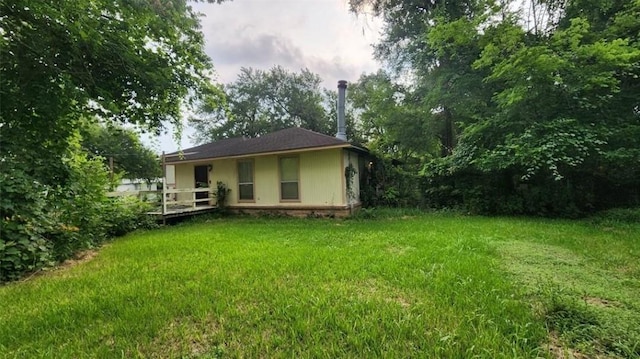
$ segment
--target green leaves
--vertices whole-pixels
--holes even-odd
[[[514,1],[497,3],[492,1],[430,2],[384,0],[380,1],[352,1],[352,5],[372,4],[375,10],[383,14],[387,24],[383,40],[378,46],[378,54],[390,64],[411,74],[408,80],[403,71],[398,74],[412,91],[405,106],[377,112],[383,118],[402,117],[401,126],[416,135],[438,139],[443,160],[432,160],[422,167],[428,185],[427,194],[449,192],[449,199],[437,200],[447,206],[453,201],[461,201],[470,208],[480,208],[493,213],[500,202],[505,202],[504,210],[513,213],[561,213],[571,215],[602,206],[640,203],[638,153],[640,146],[640,36],[640,1],[609,0],[533,1],[519,12],[512,11],[520,5]],[[418,149],[412,136],[403,136],[394,146]],[[403,116],[407,106],[415,109],[416,117]],[[396,139],[394,131],[389,130],[380,137]]]
[[[82,147],[93,157],[99,157],[104,163],[106,167],[110,158],[114,161],[114,171],[123,175],[123,178],[134,179],[143,179],[152,180],[162,176],[160,163],[157,155],[151,150],[145,147],[141,142],[137,133],[132,130],[126,129],[118,126],[110,127],[88,123],[82,131]]]
[[[46,265],[53,258],[52,251],[60,258],[80,248],[95,244],[105,237],[101,216],[108,182],[103,162],[86,158],[79,145],[78,131],[87,120],[115,125],[126,123],[160,133],[167,121],[179,126],[183,110],[213,92],[208,77],[213,68],[204,52],[198,17],[184,0],[157,1],[153,0],[120,1],[96,0],[79,0],[75,1],[1,0],[0,5],[1,30],[0,35],[0,164],[0,214],[3,250],[0,254],[1,280],[11,279],[20,274]],[[117,152],[126,151],[128,155],[140,154],[139,162],[149,163],[150,153],[140,149],[130,135],[124,133],[125,143]],[[127,170],[137,177],[150,169],[135,168]],[[19,258],[14,256],[16,249],[20,252]]]
[[[199,142],[204,142],[224,138],[245,136],[254,137],[285,128],[297,126],[318,132],[332,135],[335,131],[334,119],[325,108],[326,100],[320,87],[321,79],[315,74],[304,68],[300,73],[289,72],[278,65],[267,71],[258,70],[250,68],[242,68],[237,80],[224,88],[228,99],[225,106],[213,106],[205,104],[196,116],[190,120],[197,130]]]

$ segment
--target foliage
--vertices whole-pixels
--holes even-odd
[[[460,206],[482,213],[533,214],[555,216],[576,216],[603,208],[640,204],[640,151],[640,81],[640,52],[639,25],[631,19],[640,15],[640,1],[531,1],[528,9],[519,9],[516,1],[495,2],[482,0],[448,1],[352,0],[352,8],[361,9],[368,5],[384,16],[386,26],[382,42],[377,45],[377,56],[401,70],[395,74],[411,89],[402,95],[413,100],[404,103],[418,115],[402,127],[415,135],[401,141],[407,148],[423,155],[420,159],[425,186],[424,190],[428,205]],[[387,95],[375,101],[384,119],[405,113],[397,106],[383,107]],[[393,127],[378,120],[384,140],[394,139]],[[429,141],[415,142],[414,137],[439,139],[441,159],[433,159],[438,153]]]
[[[2,1],[0,8],[4,28],[0,49],[0,85],[2,133],[0,144],[2,158],[29,164],[26,171],[45,184],[56,184],[65,179],[65,167],[59,160],[66,149],[68,139],[79,126],[80,116],[92,114],[112,123],[130,123],[160,131],[165,120],[179,125],[183,105],[188,105],[211,91],[207,76],[212,68],[204,52],[197,14],[183,1],[160,2],[154,1],[140,1],[124,4],[107,1],[42,2],[30,0]]]
[[[0,1],[0,58],[0,160],[2,212],[2,280],[16,278],[22,273],[40,268],[55,260],[66,258],[75,250],[97,245],[104,239],[107,229],[102,217],[106,204],[107,173],[101,160],[89,158],[80,149],[80,129],[89,122],[98,122],[113,126],[126,123],[159,133],[167,121],[180,127],[183,110],[206,98],[214,102],[221,92],[209,83],[212,67],[204,51],[198,16],[184,0],[117,2],[102,0],[87,0],[46,2],[30,0]]]
[[[344,173],[346,188],[346,194],[348,198],[348,202],[350,202],[355,198],[355,194],[353,188],[353,182],[357,173],[357,171],[354,166],[350,163],[345,167]]]
[[[111,237],[122,236],[130,232],[141,229],[152,229],[157,227],[154,217],[146,214],[152,210],[152,205],[135,197],[129,196],[110,198],[105,205],[102,217],[105,221],[106,236]]]
[[[361,128],[362,134],[368,148],[381,156],[403,161],[422,160],[429,158],[437,147],[431,132],[421,121],[424,111],[415,107],[415,98],[412,92],[408,88],[393,83],[389,74],[381,70],[374,74],[364,74],[353,84],[349,88],[349,101],[358,119],[357,126]]]
[[[108,171],[100,159],[92,159],[81,151],[80,145],[76,138],[75,149],[64,160],[70,174],[68,185],[58,187],[59,196],[56,201],[52,203],[52,209],[59,221],[66,227],[73,228],[73,231],[65,235],[58,235],[51,238],[54,244],[54,252],[57,260],[61,260],[69,257],[78,250],[89,248],[99,245],[105,238],[105,221],[102,216],[104,211],[105,204],[108,200],[105,191],[109,184]]]
[[[47,233],[54,232],[59,225],[48,210],[46,197],[51,196],[50,188],[29,178],[26,174],[20,171],[9,172],[2,170],[0,174],[0,220],[0,283],[17,279],[23,273],[53,264],[52,245],[46,238]]]
[[[49,186],[41,184],[18,168],[4,162],[0,186],[2,194],[0,202],[0,216],[2,220],[0,248],[0,267],[2,271],[0,282],[17,279],[25,273],[35,271],[71,257],[77,251],[98,246],[110,236],[123,234],[140,227],[149,227],[149,220],[145,214],[147,208],[138,203],[125,202],[121,203],[113,202],[105,196],[105,190],[109,183],[108,172],[101,160],[91,158],[81,150],[78,137],[72,141],[70,152],[62,159],[70,176],[67,185]]]
[[[201,109],[198,115],[190,120],[196,130],[199,142],[206,142],[223,138],[238,137],[254,137],[285,128],[297,126],[321,133],[330,134],[335,127],[323,106],[323,93],[320,87],[321,80],[317,75],[304,68],[298,73],[289,72],[278,65],[266,71],[243,67],[236,81],[224,87],[227,98],[227,107],[216,107],[206,106]]]
[[[132,130],[117,126],[108,127],[95,124],[88,124],[82,131],[82,147],[92,156],[101,158],[105,165],[109,165],[109,159],[113,160],[114,172],[119,174],[121,178],[134,179],[145,179],[150,181],[162,176],[161,166],[157,155],[150,149],[145,147],[142,143],[137,133]]]
[[[422,205],[418,176],[406,170],[402,164],[395,161],[383,158],[376,158],[369,164],[361,178],[360,189],[360,196],[363,207],[414,207]]]
[[[223,209],[227,206],[228,196],[231,191],[224,182],[218,181],[217,180],[216,186],[216,190],[215,194],[216,200],[216,204],[218,208]]]
[[[616,208],[599,212],[595,214],[589,218],[593,223],[600,225],[605,225],[609,226],[614,225],[618,226],[627,225],[640,225],[640,208]]]

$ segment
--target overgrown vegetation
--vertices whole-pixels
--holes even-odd
[[[219,100],[221,94],[209,81],[212,67],[204,52],[197,14],[183,1],[164,2],[144,1],[125,3],[100,0],[95,1],[47,2],[28,0],[0,1],[0,102],[0,283],[68,257],[78,250],[96,246],[108,236],[121,234],[147,224],[140,214],[145,210],[139,203],[114,201],[105,198],[105,192],[110,186],[104,164],[108,157],[119,157],[115,167],[131,177],[152,177],[157,175],[157,163],[130,131],[116,129],[124,124],[134,125],[144,130],[160,132],[168,121],[180,128],[183,109],[205,98],[211,103]]]
[[[389,193],[413,199],[413,204],[437,207],[459,207],[476,213],[495,214],[519,214],[574,217],[613,207],[638,206],[640,202],[640,102],[640,65],[640,24],[640,0],[562,0],[502,1],[486,0],[436,1],[408,0],[350,0],[354,11],[372,11],[385,19],[383,39],[376,46],[376,54],[392,71],[365,75],[349,90],[368,144],[380,157],[398,160],[408,182],[419,175],[413,187],[422,189],[419,196],[408,196],[401,181],[387,187],[378,198],[381,203],[394,204],[383,197]]]
[[[639,225],[603,227],[584,222],[474,217],[441,212],[429,215],[415,210],[388,209],[368,212],[372,219],[338,220],[271,218],[210,218],[130,235],[103,248],[92,260],[0,288],[0,301],[4,306],[0,314],[0,356],[7,357],[209,357],[454,357],[527,358],[552,356],[549,350],[587,356],[637,358],[640,321]]]
[[[24,274],[49,266],[68,258],[80,250],[97,247],[109,237],[122,235],[138,228],[151,228],[154,224],[153,219],[145,214],[149,210],[148,205],[133,198],[107,198],[105,192],[109,185],[108,173],[100,159],[90,159],[78,147],[63,160],[69,169],[68,183],[55,186],[42,184],[18,169],[0,173],[0,224],[0,283],[17,279]]]

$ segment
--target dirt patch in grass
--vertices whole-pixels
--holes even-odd
[[[548,349],[549,353],[552,358],[561,359],[586,359],[590,358],[590,357],[581,353],[574,349],[566,347],[559,338],[557,332],[551,332],[549,335]]]
[[[197,357],[214,352],[223,350],[222,345],[214,345],[215,338],[220,330],[220,326],[218,322],[212,318],[208,317],[202,320],[189,317],[182,317],[172,321],[160,331],[151,344],[143,353],[153,358],[178,357]]]
[[[60,264],[57,268],[60,269],[64,269],[68,268],[84,263],[88,262],[95,258],[99,254],[99,249],[89,249],[91,250],[86,250],[76,253],[73,257],[66,260]]]
[[[608,300],[603,298],[587,296],[584,296],[583,299],[588,305],[590,305],[602,308],[620,307],[621,303],[612,300]]]
[[[386,248],[386,251],[391,254],[398,255],[403,255],[410,251],[415,249],[415,247],[409,246],[398,246],[394,245]]]

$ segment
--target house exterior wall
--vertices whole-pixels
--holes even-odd
[[[300,181],[301,201],[300,205],[327,206],[344,206],[346,203],[344,199],[343,193],[341,153],[341,149],[334,149],[332,150],[305,152],[300,154]]]
[[[344,169],[342,175],[345,179],[345,183],[344,190],[345,188],[346,203],[349,205],[360,205],[360,172],[359,159],[361,155],[353,151],[343,150],[343,157]],[[355,171],[351,178],[350,190],[346,183],[347,180],[345,176],[346,171],[346,167],[350,165]]]
[[[187,188],[195,188],[194,164],[182,164],[174,166],[175,186],[176,189]],[[187,200],[192,198],[192,194],[188,193],[179,193],[175,196],[178,201]]]
[[[195,163],[175,164],[176,188],[194,188],[194,165],[211,165],[212,169],[209,174],[210,186],[214,192],[217,181],[222,181],[230,190],[227,205],[233,208],[262,208],[266,209],[283,208],[330,208],[347,206],[344,171],[347,161],[351,161],[357,169],[357,154],[352,153],[348,156],[342,148],[297,152],[284,155],[268,155],[249,157],[213,160]],[[280,178],[279,161],[280,157],[297,157],[299,166],[299,200],[293,201],[281,201],[280,196]],[[238,201],[239,192],[237,162],[246,160],[253,161],[254,177],[254,201]],[[187,198],[191,194],[179,194],[179,200]]]

